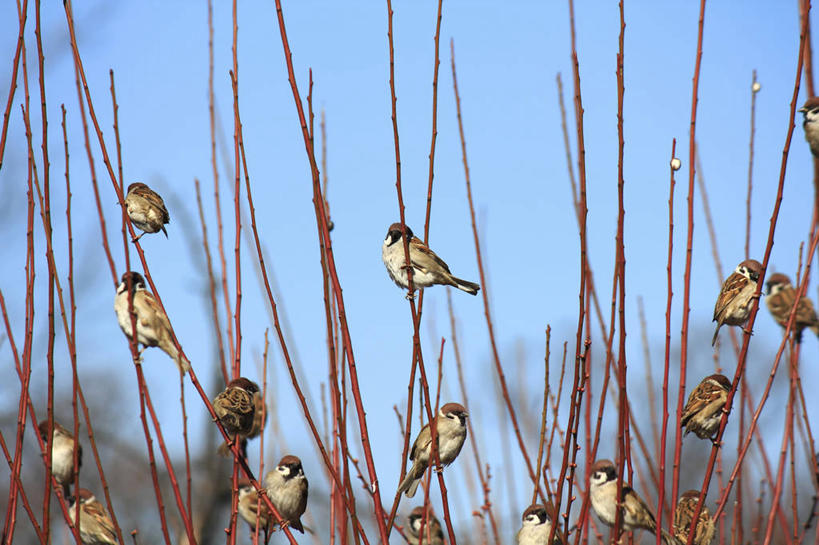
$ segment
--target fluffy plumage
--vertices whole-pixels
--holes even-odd
[[[276,468],[267,473],[263,483],[272,503],[283,519],[284,524],[304,534],[304,528],[300,519],[306,510],[308,495],[308,482],[304,473],[300,459],[292,455],[286,455],[280,461]]]
[[[803,106],[798,111],[803,113],[803,127],[805,134],[805,138],[809,145],[811,152],[815,157],[819,157],[819,97],[812,97],[807,100]]]
[[[554,506],[548,500],[545,505],[535,504],[528,507],[524,512],[522,516],[522,526],[516,535],[517,545],[547,545],[549,535],[556,518]],[[558,544],[565,543],[560,529],[556,528],[552,544]]]
[[[124,334],[130,339],[132,332],[132,322],[129,310],[129,294],[133,294],[133,309],[136,319],[137,342],[146,347],[158,347],[173,359],[183,374],[190,369],[190,363],[179,353],[173,341],[170,323],[167,316],[151,293],[146,290],[144,278],[137,272],[130,271],[123,274],[117,292],[114,303],[114,309],[120,326]]]
[[[269,528],[270,521],[269,510],[264,501],[259,501],[259,496],[256,490],[247,479],[241,479],[237,482],[238,490],[238,509],[239,515],[251,526],[251,531],[255,531],[257,520],[261,530],[264,531]]]
[[[241,443],[241,450],[246,456],[246,448],[248,440],[259,436],[264,428],[267,420],[267,410],[261,392],[256,391],[253,395],[254,405],[253,421],[250,431],[246,434],[238,434],[237,436]],[[231,445],[227,442],[223,442],[220,446],[217,451],[220,455],[226,457],[230,455],[230,451]]]
[[[767,289],[765,301],[769,311],[779,325],[785,328],[790,314],[795,302],[797,293],[786,274],[776,273],[770,276],[766,282]],[[799,299],[797,307],[794,326],[796,342],[801,342],[803,330],[807,328],[819,337],[819,320],[811,300],[806,296]]]
[[[480,288],[479,284],[467,281],[456,277],[451,273],[447,264],[440,258],[422,241],[413,235],[412,230],[407,226],[406,235],[409,239],[409,248],[410,260],[413,270],[413,282],[414,288],[423,288],[438,284],[453,286],[472,295],[476,295]],[[392,280],[400,287],[409,289],[406,260],[402,237],[402,227],[400,223],[394,223],[389,228],[382,246],[382,259]]]
[[[698,504],[699,491],[693,490],[689,490],[682,495],[679,500],[674,514],[673,525],[674,536],[678,541],[679,545],[685,545],[687,542],[696,508]],[[706,505],[702,505],[692,545],[709,545],[713,540],[715,532],[715,524]]]
[[[448,403],[441,407],[434,419],[438,444],[438,453],[442,466],[446,466],[453,462],[459,453],[465,441],[467,432],[466,421],[468,414],[463,406],[457,403]],[[413,464],[398,488],[399,493],[406,493],[406,497],[413,497],[420,482],[430,462],[432,440],[429,423],[422,428],[413,444],[410,456]]]
[[[730,380],[722,374],[714,374],[703,379],[700,383],[690,394],[682,413],[681,426],[686,428],[685,435],[692,431],[701,439],[711,438],[717,433],[722,414],[731,386]]]
[[[149,188],[146,184],[137,182],[129,185],[125,198],[126,211],[132,223],[144,232],[133,239],[134,243],[146,233],[155,233],[161,230],[167,238],[167,232],[164,225],[169,223],[170,217],[161,196]]]
[[[712,341],[712,347],[715,343],[721,326],[726,324],[736,326],[743,325],[749,317],[752,304],[757,287],[757,282],[762,271],[762,266],[757,260],[749,259],[740,263],[732,274],[724,281],[717,299],[714,310],[713,321],[718,323]]]
[[[88,489],[80,488],[78,497],[70,499],[69,513],[72,527],[76,518],[76,510],[79,505],[80,512],[79,527],[81,539],[84,545],[117,545],[115,528],[105,508]]]
[[[427,515],[426,523],[423,527],[423,532],[421,533],[424,514],[424,510],[423,506],[416,506],[407,518],[406,537],[408,541],[409,545],[444,545],[444,534],[439,520],[429,511]]]
[[[229,382],[226,388],[215,397],[212,402],[215,413],[228,434],[232,435],[234,442],[237,435],[247,435],[252,429],[255,411],[255,401],[254,397],[259,391],[258,385],[246,378],[240,377]]]
[[[63,488],[63,496],[68,498],[70,490],[69,486],[73,484],[76,476],[74,472],[74,449],[78,450],[78,470],[82,464],[82,447],[68,430],[54,420],[52,447],[52,456],[51,467],[52,473],[56,480]],[[42,420],[38,426],[38,430],[43,441],[47,446],[48,434],[48,420]]]

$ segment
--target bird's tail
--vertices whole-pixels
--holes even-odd
[[[400,485],[398,489],[398,494],[404,493],[410,498],[414,496],[423,475],[423,471],[419,471],[414,464],[407,473]]]
[[[174,360],[181,373],[184,374],[191,369],[190,363],[176,348],[172,341],[168,339],[160,345],[160,348]]]
[[[453,282],[453,286],[472,295],[476,295],[480,289],[480,285],[476,283],[457,278],[458,277],[451,277]]]
[[[664,529],[660,529],[662,538],[666,545],[686,545],[683,543],[681,544],[677,539]]]
[[[722,324],[718,323],[718,324],[713,337],[712,340],[712,346],[714,346],[718,337],[718,333],[720,328]]]

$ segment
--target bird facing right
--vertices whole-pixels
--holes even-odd
[[[63,488],[63,495],[67,498],[69,494],[69,486],[75,481],[74,464],[74,449],[78,450],[78,471],[82,464],[82,447],[68,430],[54,420],[53,429],[51,471],[56,480]],[[44,420],[39,423],[38,429],[45,446],[47,445],[48,433],[48,420]]]
[[[687,543],[693,519],[698,503],[699,495],[699,491],[693,490],[689,490],[680,497],[674,514],[673,525],[674,535],[680,545],[684,545]],[[692,543],[692,545],[710,545],[714,537],[715,531],[715,524],[707,507],[703,505],[699,517]]]
[[[76,510],[79,506],[80,513],[79,524],[80,536],[84,545],[117,545],[117,539],[113,523],[105,507],[95,498],[94,494],[85,488],[80,488],[78,497],[71,499],[68,511],[72,527],[76,518]]]
[[[771,314],[779,325],[785,328],[795,301],[797,293],[786,274],[776,273],[770,276],[766,282],[767,289],[765,301]],[[819,320],[812,302],[809,297],[805,296],[799,299],[793,328],[795,332],[795,342],[801,342],[803,329],[808,328],[819,337]]]
[[[280,461],[276,468],[267,473],[263,481],[267,494],[270,498],[273,505],[282,517],[282,524],[304,533],[304,529],[300,519],[306,510],[308,495],[308,482],[304,473],[300,459],[292,455],[286,455]]]
[[[115,296],[114,309],[120,326],[124,334],[130,339],[132,335],[133,326],[131,316],[129,312],[129,295],[133,297],[133,311],[138,343],[146,347],[158,347],[174,360],[182,374],[190,370],[190,364],[177,349],[173,341],[170,322],[167,316],[151,292],[147,291],[144,278],[138,272],[128,271],[123,274]]]
[[[465,441],[467,433],[466,421],[468,414],[463,406],[457,403],[447,403],[441,407],[438,413],[433,419],[436,426],[436,436],[438,444],[438,453],[442,467],[446,466],[453,462],[459,453]],[[413,464],[399,486],[398,493],[405,493],[407,497],[413,497],[420,482],[430,462],[432,441],[429,423],[422,428],[413,444],[410,455]]]
[[[732,274],[724,281],[717,299],[714,310],[713,321],[718,323],[712,341],[712,347],[715,343],[721,326],[726,324],[736,326],[743,325],[748,319],[757,287],[757,283],[763,267],[757,260],[749,259],[740,263]]]
[[[545,505],[535,504],[528,507],[524,512],[522,516],[522,525],[516,536],[518,545],[547,545],[549,535],[552,529],[555,511],[553,505],[547,501]],[[560,529],[556,528],[552,544],[560,544],[564,543]]]
[[[804,114],[803,123],[803,127],[806,141],[809,143],[810,150],[815,157],[819,157],[819,97],[810,97],[798,111]]]
[[[408,241],[409,257],[413,272],[413,285],[415,289],[428,287],[435,284],[452,286],[475,296],[481,288],[479,284],[461,279],[454,276],[445,262],[439,257],[422,241],[413,235],[412,231],[407,225],[406,234]],[[382,246],[382,259],[392,280],[400,287],[409,289],[407,267],[402,235],[403,230],[401,223],[393,223],[389,228]]]
[[[682,412],[681,426],[686,428],[685,435],[693,431],[701,440],[713,437],[718,431],[723,409],[726,403],[728,394],[732,385],[728,378],[720,374],[714,374],[705,378],[692,391]]]
[[[169,223],[170,217],[161,196],[149,188],[146,184],[137,182],[129,185],[125,198],[126,211],[132,223],[143,232],[131,241],[135,242],[146,233],[155,233],[161,230],[167,238],[167,232],[164,225]]]
[[[423,524],[424,510],[423,506],[416,506],[407,518],[407,528],[406,537],[409,545],[444,545],[444,534],[439,520],[432,514],[431,509],[427,514],[426,524]]]

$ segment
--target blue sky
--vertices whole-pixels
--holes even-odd
[[[441,34],[437,144],[430,244],[460,277],[478,281],[467,205],[449,63],[449,39],[454,39],[473,191],[499,348],[510,382],[541,384],[544,329],[553,326],[553,349],[568,340],[572,351],[577,309],[579,247],[560,127],[555,75],[562,72],[572,135],[571,72],[567,9],[564,3],[445,2]],[[379,475],[388,499],[397,480],[399,438],[391,406],[405,407],[412,329],[406,302],[380,263],[380,241],[398,214],[388,80],[387,13],[383,2],[285,2],[284,10],[300,91],[306,96],[308,67],[313,69],[315,109],[326,111],[333,244],[347,311]],[[216,363],[208,303],[200,294],[205,278],[193,185],[194,177],[203,183],[206,215],[213,218],[207,91],[207,7],[203,2],[76,3],[80,51],[109,152],[114,151],[108,69],[115,70],[125,180],[145,182],[162,194],[170,210],[169,238],[147,235],[142,240],[152,272],[179,339],[208,391],[219,391],[211,372]],[[636,299],[644,299],[655,365],[660,359],[664,326],[669,158],[673,137],[682,161],[675,198],[674,311],[672,334],[678,346],[683,280],[689,121],[698,6],[692,2],[627,2],[625,50],[625,178],[628,354],[632,380],[642,387],[642,361]],[[750,253],[761,260],[775,194],[795,72],[798,41],[797,3],[734,2],[707,5],[697,135],[725,274],[743,259],[751,71],[756,68],[762,89],[758,96]],[[321,278],[308,164],[287,79],[273,2],[243,2],[239,10],[239,99],[258,226],[289,324],[287,332],[319,414],[319,383],[327,380]],[[59,105],[67,105],[78,281],[78,342],[81,373],[102,370],[135,385],[127,348],[111,309],[114,292],[102,251],[84,149],[65,19],[60,5],[42,7],[54,208],[65,205]],[[576,16],[585,123],[589,213],[589,249],[603,311],[608,314],[617,208],[616,57],[619,25],[617,4],[578,4]],[[430,138],[435,3],[395,2],[396,85],[407,223],[423,233]],[[5,265],[0,281],[21,344],[25,245],[25,140],[20,117],[21,86],[16,97],[0,181]],[[500,474],[501,455],[492,438],[500,423],[492,402],[494,377],[481,299],[457,291],[453,296],[472,399],[470,414],[483,435],[486,461]],[[798,118],[771,265],[793,276],[811,217],[812,166]],[[710,372],[711,316],[718,287],[699,194],[696,190],[689,383]],[[269,321],[266,301],[253,273],[255,257],[243,244],[243,370],[253,379]],[[231,15],[228,3],[215,3],[215,83],[221,142],[232,160]],[[163,353],[148,350],[144,368],[155,399],[169,399],[162,429],[171,437],[180,430],[175,373]],[[450,337],[444,288],[428,289],[422,330],[427,364],[432,366],[441,335]],[[92,140],[105,214],[120,274],[124,266],[119,229],[119,210],[96,143]],[[283,422],[302,421],[274,341],[270,379]],[[780,329],[762,309],[751,348],[766,363],[779,344]],[[10,65],[16,38],[16,12],[9,2],[0,7],[0,49]],[[219,158],[229,263],[233,246],[231,177]],[[290,451],[309,454],[314,447],[305,427],[287,426]],[[45,270],[41,230],[38,226],[38,317],[45,318]],[[458,399],[450,339],[443,358],[446,399]],[[27,41],[33,105],[37,111],[35,43],[31,16]],[[64,215],[55,212],[60,273],[66,275]],[[57,388],[71,386],[66,351],[58,341]],[[45,385],[43,334],[35,347],[35,387]],[[127,390],[120,409],[138,425],[137,393]],[[189,387],[191,426],[207,417]],[[320,478],[319,460],[306,454],[306,470]],[[602,344],[595,334],[595,366],[602,369]],[[815,368],[806,361],[803,382],[816,381]],[[805,339],[805,360],[816,350],[816,338]],[[735,360],[725,348],[723,364],[732,372]],[[527,394],[533,407],[540,395],[538,385]],[[9,368],[12,354],[4,344],[2,357]],[[8,89],[10,70],[4,71],[0,88]],[[16,392],[12,375],[3,390]],[[208,225],[214,248],[215,220]],[[39,110],[32,120],[39,135]],[[636,410],[650,411],[632,398]]]

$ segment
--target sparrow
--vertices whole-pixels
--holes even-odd
[[[807,100],[803,106],[798,111],[803,113],[804,117],[803,122],[803,127],[805,134],[805,138],[809,145],[812,153],[815,157],[819,157],[819,97],[812,97]]]
[[[552,526],[554,518],[554,508],[550,501],[543,505],[535,504],[528,507],[524,512],[522,516],[522,525],[516,536],[518,545],[547,545],[548,537],[552,530]],[[562,535],[558,527],[554,533],[553,543],[563,544],[564,542]]]
[[[280,461],[276,468],[265,475],[263,483],[267,493],[273,505],[282,517],[281,525],[286,525],[304,534],[304,528],[300,520],[306,509],[308,496],[308,482],[304,474],[301,461],[298,457],[291,455],[286,455]]]
[[[78,471],[82,464],[82,446],[76,441],[71,433],[54,420],[53,429],[51,471],[56,480],[63,488],[63,496],[69,498],[69,487],[75,480],[73,455],[76,447],[78,454]],[[48,420],[44,420],[37,425],[43,441],[47,446],[48,434]]]
[[[441,407],[438,413],[433,420],[436,426],[436,433],[438,441],[438,453],[442,467],[452,463],[460,452],[466,438],[467,432],[466,421],[468,414],[463,406],[457,403],[447,403]],[[413,464],[400,484],[398,490],[399,494],[403,492],[409,497],[413,497],[420,482],[430,462],[431,452],[431,435],[429,423],[421,429],[411,449],[410,458]]]
[[[136,317],[136,324],[137,340],[144,348],[157,346],[174,360],[182,374],[190,370],[190,364],[177,350],[172,338],[170,323],[167,316],[151,293],[146,290],[144,278],[138,272],[130,271],[123,274],[117,292],[114,303],[114,308],[120,326],[124,334],[130,339],[132,332],[132,321],[129,312],[129,294],[133,296],[133,310]]]
[[[718,431],[723,409],[726,403],[727,397],[732,385],[728,378],[720,374],[714,374],[703,379],[700,383],[690,394],[681,416],[681,426],[686,428],[685,435],[693,431],[701,440],[713,437]]]
[[[796,297],[796,291],[786,275],[779,273],[774,273],[767,280],[766,304],[771,314],[779,325],[785,328]],[[800,298],[797,308],[794,327],[796,342],[801,342],[802,333],[805,328],[810,329],[819,337],[819,320],[811,300],[805,296]]]
[[[253,394],[254,406],[253,420],[250,432],[246,434],[239,434],[240,446],[242,453],[246,456],[247,440],[255,438],[259,436],[264,428],[267,418],[267,410],[261,392],[258,391]],[[222,456],[226,457],[230,455],[231,444],[225,440],[216,451]]]
[[[718,323],[712,341],[712,346],[715,344],[720,327],[725,324],[737,326],[745,323],[749,316],[752,302],[757,286],[757,282],[762,271],[762,265],[756,260],[750,259],[744,261],[737,266],[735,270],[724,282],[715,305],[713,320]]]
[[[105,508],[88,489],[80,488],[78,497],[71,498],[69,509],[70,521],[72,528],[76,519],[76,511],[78,504],[80,509],[79,522],[79,532],[83,545],[117,545],[117,541],[114,526]]]
[[[238,490],[238,513],[250,526],[254,531],[258,520],[259,528],[266,531],[270,523],[269,510],[264,502],[259,500],[258,492],[247,479],[241,479],[237,482]]]
[[[424,506],[419,506],[414,508],[407,518],[407,533],[406,535],[409,545],[444,545],[444,534],[439,520],[430,512],[427,513],[427,520],[423,527],[423,531],[421,534],[424,514]]]
[[[698,505],[699,491],[695,490],[689,490],[680,497],[674,514],[673,525],[673,532],[680,545],[686,545],[691,528],[692,519]],[[711,516],[707,506],[703,506],[700,513],[699,518],[693,539],[692,545],[710,545],[714,537],[715,531],[715,524]]]
[[[131,240],[135,242],[146,233],[156,233],[161,230],[167,238],[167,232],[164,225],[169,223],[170,217],[161,196],[142,183],[132,183],[128,187],[125,199],[126,210],[132,224],[144,232]]]
[[[594,463],[591,468],[590,486],[591,504],[594,511],[602,522],[610,527],[614,527],[617,507],[617,469],[613,462],[603,459]],[[652,533],[656,533],[656,523],[654,515],[649,507],[629,485],[623,483],[622,497],[624,502],[621,507],[622,519],[621,527],[624,532],[628,532],[638,529],[643,529]],[[674,545],[673,537],[661,528],[662,537],[668,545]]]
[[[254,423],[256,402],[255,398],[259,391],[258,385],[245,377],[241,377],[230,381],[225,389],[214,398],[212,404],[217,417],[228,434],[232,436],[230,448],[238,437],[248,435],[251,431]]]
[[[440,258],[423,242],[413,235],[412,231],[407,225],[405,234],[409,239],[409,252],[410,260],[413,270],[413,282],[414,288],[424,288],[437,284],[453,286],[472,295],[476,295],[480,288],[479,284],[460,279],[452,275],[447,264]],[[400,223],[395,223],[390,226],[382,246],[382,259],[392,280],[401,288],[409,289],[406,260],[402,238],[402,227]]]

